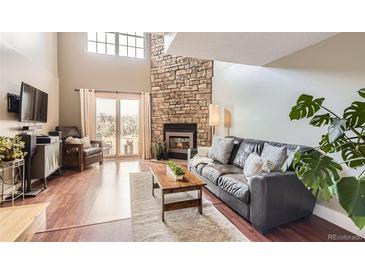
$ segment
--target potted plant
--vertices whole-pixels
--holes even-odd
[[[22,159],[27,154],[23,152],[23,149],[25,145],[24,143],[19,136],[12,137],[14,138],[8,137],[0,136],[0,162],[3,161],[11,161],[17,159]]]
[[[161,160],[163,156],[163,152],[162,145],[159,141],[158,143],[156,143],[154,150],[155,154],[154,152],[156,160]]]
[[[167,174],[175,180],[183,180],[183,175],[184,177],[185,172],[182,167],[178,165],[174,162],[170,160],[167,164]]]
[[[166,141],[161,144],[162,152],[162,157],[164,160],[168,160],[168,155],[169,157],[167,147],[167,141]]]
[[[305,118],[311,118],[310,125],[317,127],[327,126],[327,133],[323,134],[318,146],[311,152],[296,153],[293,163],[293,166],[298,177],[304,184],[307,188],[312,190],[313,194],[321,200],[327,201],[333,197],[337,198],[340,204],[357,227],[361,229],[365,226],[365,113],[365,87],[357,92],[363,100],[353,102],[350,106],[345,109],[342,115],[337,114],[323,105],[324,98],[312,98],[314,97],[303,93],[298,99],[296,105],[293,106],[289,115],[291,120],[297,120]],[[339,173],[342,169],[340,164],[344,164],[353,169],[358,171],[358,176],[351,176],[341,177]],[[329,155],[335,153],[340,154],[343,161],[339,164]]]

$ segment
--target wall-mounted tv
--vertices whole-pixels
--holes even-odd
[[[21,95],[20,104],[19,121],[37,122],[47,123],[48,103],[48,94],[26,83],[22,82],[21,87],[20,95]]]

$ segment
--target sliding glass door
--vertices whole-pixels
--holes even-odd
[[[122,156],[135,155],[139,155],[139,147],[140,142],[139,131],[139,117],[140,99],[122,99],[119,101],[120,109],[120,140],[119,138],[120,146],[120,155]]]
[[[104,141],[104,156],[108,157],[131,157],[140,156],[140,94],[114,93],[97,93],[96,102],[96,137]]]

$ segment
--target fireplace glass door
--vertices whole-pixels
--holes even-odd
[[[140,156],[140,94],[112,93],[97,93],[96,104],[96,137],[104,141],[104,156],[108,157],[129,157]]]

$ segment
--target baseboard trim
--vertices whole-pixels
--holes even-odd
[[[317,203],[314,209],[313,214],[341,227],[351,232],[364,238],[365,238],[365,229],[364,229],[360,231],[353,223],[350,218],[343,213],[341,212],[336,211],[327,207]]]

